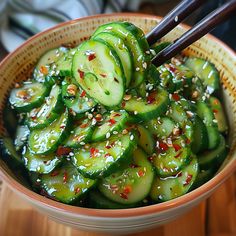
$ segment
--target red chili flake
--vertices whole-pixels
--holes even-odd
[[[31,116],[32,121],[33,120],[36,120],[37,116],[38,115],[33,115],[35,116]]]
[[[100,74],[100,77],[101,75],[104,79],[105,78],[108,76],[106,74]]]
[[[213,109],[213,113],[215,113],[215,114],[219,112],[217,111],[219,110]]]
[[[180,150],[181,148],[181,146],[177,144],[173,144],[172,146],[174,147],[175,151],[176,152]]]
[[[76,194],[77,194],[81,191],[79,187],[77,187],[74,189],[75,193]]]
[[[108,149],[112,148],[115,144],[115,141],[113,141],[110,145],[106,145],[105,148]]]
[[[130,185],[126,185],[128,186],[125,186],[123,192],[124,194],[128,194],[132,192],[132,187]]]
[[[117,121],[113,119],[109,119],[108,122],[110,123],[109,126],[111,126],[115,124],[116,122]]]
[[[40,72],[44,75],[47,75],[48,74],[48,70],[45,66],[41,66],[40,68]]]
[[[61,125],[60,128],[63,129],[67,126],[64,125]]]
[[[218,105],[219,104],[216,98],[214,101],[215,106],[216,105]]]
[[[190,144],[191,143],[190,139],[187,138],[186,140],[186,144]]]
[[[150,93],[147,98],[147,103],[150,104],[154,103],[156,101],[155,96],[156,98],[156,91],[151,93]]]
[[[81,79],[85,78],[84,77],[84,72],[79,69],[78,68],[78,72],[79,74]]]
[[[123,100],[121,104],[122,108],[124,108],[126,104]]]
[[[78,127],[83,128],[84,128],[88,127],[88,123],[83,123],[85,124],[82,124]]]
[[[60,146],[57,148],[56,154],[59,156],[63,156],[68,155],[71,151],[72,149],[68,147]]]
[[[144,174],[143,170],[139,170],[138,173],[139,178],[140,177],[144,176]]]
[[[95,59],[96,57],[95,53],[92,53],[88,55],[88,60],[90,61]]]
[[[180,172],[175,176],[177,177],[181,177],[182,176],[182,172]]]
[[[52,177],[58,176],[59,175],[59,171],[55,171],[57,170],[53,171],[50,175]]]
[[[104,157],[108,157],[112,155],[110,153],[106,153],[104,156]]]
[[[173,156],[176,158],[180,157],[180,156],[182,153],[182,151],[180,151],[177,155]]]
[[[174,66],[170,65],[169,66],[169,70],[173,73],[177,72],[176,71],[176,68]]]
[[[149,156],[151,157],[148,157],[148,160],[151,162],[153,162],[153,156]]]
[[[93,157],[91,158],[95,157],[96,157],[96,156],[99,152],[99,150],[93,147],[91,148],[90,149],[90,157]]]
[[[162,152],[163,151],[167,151],[169,148],[167,144],[163,142],[159,142],[159,146]]]
[[[126,200],[128,199],[128,196],[124,193],[120,193],[120,197]]]
[[[178,101],[180,100],[180,96],[176,93],[173,93],[172,96],[173,100]]]
[[[68,179],[68,173],[66,172],[64,172],[63,177],[63,183],[67,183]]]
[[[84,97],[86,94],[87,93],[83,90],[80,96],[80,97]]]
[[[189,184],[192,179],[193,176],[190,174],[188,174],[184,184],[183,185],[185,186]]]
[[[122,115],[118,113],[115,113],[115,114],[111,116],[116,117],[120,117]]]

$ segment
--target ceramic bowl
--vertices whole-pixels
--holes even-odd
[[[139,208],[116,210],[104,210],[90,209],[66,205],[46,198],[32,191],[19,180],[3,161],[0,160],[0,176],[9,186],[14,191],[37,208],[37,209],[51,218],[62,223],[84,230],[100,232],[119,233],[129,233],[152,228],[172,220],[176,218],[211,195],[214,190],[236,169],[236,72],[236,57],[235,53],[223,43],[211,35],[207,35],[195,43],[184,51],[186,55],[191,55],[201,57],[209,60],[215,64],[220,73],[225,107],[228,115],[230,126],[230,152],[228,156],[217,175],[204,185],[189,193],[176,199],[163,203]],[[61,24],[44,32],[38,34],[27,41],[2,61],[0,68],[0,135],[4,135],[5,131],[2,119],[2,110],[9,93],[15,82],[26,79],[30,72],[41,55],[50,49],[69,43],[76,45],[88,38],[98,26],[104,23],[121,20],[129,21],[140,27],[146,32],[150,31],[160,20],[160,18],[148,15],[136,14],[115,14],[111,15],[99,15],[75,20]],[[178,37],[190,27],[184,25],[180,25],[163,38],[163,40],[172,41]]]

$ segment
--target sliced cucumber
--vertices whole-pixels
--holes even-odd
[[[187,137],[181,136],[176,139],[172,140],[172,144],[173,145],[169,146],[161,141],[157,144],[157,148],[158,152],[153,158],[153,164],[157,173],[158,176],[163,178],[166,177],[175,175],[187,165],[188,165],[191,160],[191,151],[190,146],[186,144],[186,138]],[[162,145],[164,144],[165,146]]]
[[[148,154],[152,154],[154,150],[154,144],[155,146],[154,140],[151,133],[150,133],[148,129],[147,129],[141,125],[137,125],[137,129],[139,133],[138,145]]]
[[[161,178],[157,177],[154,180],[150,194],[151,198],[155,201],[160,202],[167,201],[176,198],[185,194],[190,190],[194,183],[197,177],[199,169],[197,159],[194,155],[189,165],[185,167],[185,168],[174,177],[173,176],[165,178]]]
[[[45,127],[51,124],[54,120],[60,116],[60,114],[63,110],[64,109],[61,96],[61,90],[59,86],[58,85],[54,85],[51,90],[49,96],[45,98],[45,102],[41,106],[30,111],[28,115],[27,123],[30,129],[40,129]]]
[[[223,133],[227,133],[228,129],[227,121],[226,119],[225,112],[221,103],[219,99],[215,97],[210,97],[209,102],[211,108],[213,112],[215,118],[217,122],[218,130]]]
[[[55,153],[53,153],[46,155],[38,155],[31,153],[29,149],[25,147],[22,154],[23,156],[24,163],[27,170],[30,171],[36,172],[42,174],[46,174],[51,172],[62,160],[62,158],[58,157],[57,157]]]
[[[42,84],[37,82],[32,82],[28,81],[23,83],[22,87],[18,88],[14,88],[11,92],[9,99],[10,104],[19,112],[27,112],[33,109],[34,108],[38,107],[43,103],[45,98],[48,94],[50,90],[49,89],[49,88]]]
[[[88,96],[85,91],[75,84],[74,79],[71,77],[67,77],[63,80],[62,85],[62,97],[65,104],[71,111],[72,114],[73,112],[75,116],[81,115],[83,113],[92,109],[96,104],[96,103],[92,98],[88,97]]]
[[[76,53],[73,58],[73,62],[72,69],[73,75],[78,83],[86,92],[90,96],[103,105],[110,107],[118,105],[121,101],[123,97],[125,85],[125,77],[123,72],[123,68],[120,60],[114,49],[107,44],[103,42],[94,40],[89,40],[80,45]]]
[[[74,154],[71,158],[73,163],[84,176],[92,178],[102,177],[107,176],[116,170],[122,162],[129,162],[130,156],[135,148],[137,143],[135,135],[132,132],[127,134],[116,137],[111,138],[106,141],[98,143],[94,143],[87,149],[82,149],[76,150]]]
[[[160,75],[159,77],[160,79],[160,85],[168,91],[168,92],[173,93],[175,90],[175,85],[173,81],[173,76],[170,71],[168,71],[166,67],[162,65],[163,66],[158,67],[157,69]]]
[[[98,191],[90,191],[89,194],[89,205],[91,208],[102,209],[123,209],[135,207],[137,206],[137,204],[133,204],[127,205],[122,204],[112,201],[111,200],[107,198]]]
[[[65,140],[64,145],[64,146],[74,148],[78,148],[90,141],[94,130],[94,126],[92,124],[91,120],[87,119],[85,119],[75,127],[71,132],[70,136]]]
[[[157,54],[163,50],[165,48],[171,44],[170,42],[162,42],[155,44],[151,47],[155,52],[155,54]]]
[[[6,130],[8,134],[11,138],[15,138],[16,131],[18,124],[18,118],[19,118],[15,112],[11,107],[9,103],[7,103],[4,108],[2,112],[3,112],[2,116],[4,127]]]
[[[13,143],[12,139],[9,137],[4,137],[0,139],[1,157],[11,166],[15,168],[24,166],[23,165],[23,162],[21,157],[22,156],[18,154]]]
[[[207,182],[212,178],[213,178],[214,174],[215,174],[215,170],[214,168],[210,168],[206,170],[200,170],[198,174],[194,184],[192,188],[194,189],[201,186],[202,185]]]
[[[68,51],[61,55],[59,59],[55,62],[57,72],[55,73],[58,74],[60,76],[72,76],[71,69],[72,71],[72,61],[73,57],[77,50],[77,48],[75,48],[68,50]]]
[[[206,60],[199,58],[194,57],[190,57],[186,59],[185,64],[188,67],[193,70],[196,74],[202,81],[206,87],[209,87],[209,90],[218,90],[220,86],[220,79],[219,74],[216,68],[213,64]]]
[[[217,121],[214,119],[214,115],[211,109],[207,103],[202,101],[198,101],[196,105],[197,110],[196,110],[198,115],[203,121],[206,126],[208,135],[208,148],[210,149],[214,149],[219,144],[220,140],[220,134],[216,123]]]
[[[30,132],[27,125],[19,125],[16,130],[16,136],[14,142],[15,147],[16,151],[19,151],[24,145],[26,143]]]
[[[130,85],[130,87],[135,87],[142,83],[142,82],[145,78],[146,74],[146,70],[150,63],[150,57],[148,53],[149,53],[149,47],[144,34],[141,29],[140,29],[134,25],[128,22],[114,22],[106,24],[105,24],[101,26],[94,32],[93,37],[97,35],[102,32],[111,32],[117,34],[125,43],[125,44],[129,49],[132,55],[131,56],[133,60],[133,64],[134,68],[133,75]]]
[[[148,70],[147,75],[145,81],[146,79],[146,83],[148,83],[154,86],[155,89],[160,83],[160,75],[158,71],[156,66],[152,64],[151,64]]]
[[[60,57],[67,53],[68,49],[64,47],[62,47],[58,48],[52,49],[46,52],[39,60],[35,68],[33,73],[33,77],[36,81],[41,82],[45,82],[47,76],[56,76],[59,74],[57,73],[56,72],[56,67],[55,62],[59,60]]]
[[[210,168],[214,168],[216,170],[220,166],[227,155],[228,151],[226,147],[225,139],[221,134],[220,137],[220,142],[217,147],[213,150],[209,151],[206,151],[198,155],[199,164],[201,169],[206,170]]]
[[[92,37],[95,39],[99,39],[103,40],[107,43],[115,50],[121,61],[123,67],[126,80],[126,87],[128,87],[131,81],[132,74],[133,68],[132,62],[131,53],[125,44],[124,40],[122,40],[119,36],[114,33],[110,32],[102,32]]]
[[[91,187],[95,185],[96,181],[94,180],[89,179],[82,176],[73,165],[68,162],[65,163],[65,164],[60,167],[55,169],[52,173],[44,175],[42,175],[41,180],[41,185],[46,192],[49,196],[56,200],[64,203],[71,204],[77,200],[79,200]]]
[[[99,190],[109,199],[116,202],[123,204],[133,204],[142,201],[148,195],[151,188],[152,182],[153,182],[154,174],[151,163],[148,161],[147,156],[141,149],[137,148],[133,154],[133,164],[129,167],[123,170],[118,171],[107,177],[101,180],[98,186]]]
[[[168,117],[158,117],[158,118],[150,120],[150,121],[146,123],[146,125],[149,131],[154,135],[160,138],[164,138],[167,137],[172,134],[173,130],[176,126],[175,122],[170,118]]]
[[[29,147],[31,152],[35,154],[46,154],[44,155],[51,153],[56,150],[59,144],[67,137],[68,133],[67,131],[70,125],[70,120],[67,109],[65,112],[50,125],[42,129],[37,129],[32,131],[29,136]]]
[[[193,139],[191,144],[191,148],[194,153],[198,153],[203,151],[207,149],[208,147],[208,138],[207,129],[205,125],[201,119],[197,116],[195,116],[193,120]]]
[[[133,115],[138,119],[146,121],[157,117],[160,116],[166,112],[169,102],[169,96],[168,92],[163,89],[159,87],[158,88],[158,89],[154,91],[151,92],[147,98],[147,100],[141,99],[137,99],[137,97],[133,97],[127,101],[126,101],[122,104],[124,109],[129,112]]]
[[[123,129],[125,125],[128,120],[128,114],[126,111],[122,110],[120,111],[112,111],[104,116],[102,123],[100,123],[98,127],[97,125],[92,136],[92,141],[96,142],[99,141],[105,140],[106,138],[107,133],[114,134],[116,134]]]

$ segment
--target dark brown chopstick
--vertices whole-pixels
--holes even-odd
[[[161,38],[187,17],[195,10],[201,6],[201,5],[207,1],[204,0],[183,0],[170,12],[161,20],[161,22],[146,35],[146,38],[149,44],[150,45],[154,44],[157,40]]]
[[[212,30],[219,24],[226,20],[231,15],[236,11],[236,0],[231,0],[220,7],[208,15],[203,19],[196,25],[188,31],[185,33],[173,43],[160,52],[160,53],[153,58],[152,62],[157,66],[159,66],[174,56],[193,43]]]

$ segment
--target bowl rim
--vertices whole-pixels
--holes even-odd
[[[50,199],[36,193],[20,184],[17,180],[10,175],[0,166],[0,176],[11,189],[21,195],[24,195],[28,200],[34,204],[34,201],[46,208],[56,211],[62,211],[62,212],[74,215],[81,215],[90,217],[111,218],[141,217],[147,215],[151,215],[160,212],[168,211],[174,208],[180,207],[182,205],[187,204],[194,200],[199,198],[208,192],[209,189],[214,189],[233,173],[236,169],[236,159],[234,156],[219,173],[206,183],[194,190],[184,195],[172,200],[165,202],[147,206],[127,209],[118,209],[114,210],[108,209],[100,209],[86,208],[64,204]],[[55,26],[37,34],[27,40],[15,50],[4,58],[0,64],[0,68],[22,48],[38,37],[65,26],[76,24],[79,22],[94,19],[110,17],[132,17],[145,19],[160,20],[162,17],[146,14],[138,13],[118,13],[114,14],[100,14],[81,18],[61,23]],[[232,57],[236,57],[234,50],[217,38],[207,33],[206,37],[221,45]],[[182,23],[177,26],[187,30],[190,28],[188,25]]]

